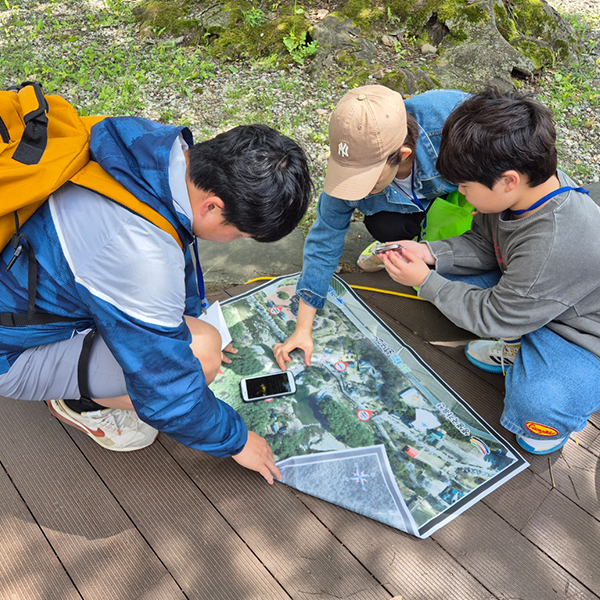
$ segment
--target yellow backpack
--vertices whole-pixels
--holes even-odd
[[[45,96],[39,83],[26,82],[17,89],[0,92],[0,183],[3,197],[0,207],[0,249],[6,246],[18,229],[50,195],[68,181],[97,192],[135,211],[171,235],[182,245],[174,227],[164,217],[136,198],[102,169],[98,163],[89,160],[89,141],[91,127],[105,117],[80,117],[70,103],[58,96]]]
[[[10,269],[24,249],[23,237],[19,231],[21,226],[50,195],[68,181],[96,192],[134,211],[174,237],[181,248],[182,243],[173,225],[155,210],[139,200],[101,168],[99,164],[90,160],[89,149],[90,132],[93,125],[106,117],[80,117],[70,103],[58,96],[44,96],[41,85],[34,82],[26,82],[15,88],[0,92],[0,187],[2,194],[0,205],[0,251],[10,242],[15,252],[5,270]],[[26,239],[30,260],[30,283],[33,275],[34,281],[29,290],[29,324],[37,321],[32,320],[35,298],[35,256],[31,245]]]

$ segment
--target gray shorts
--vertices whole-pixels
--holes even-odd
[[[78,380],[78,365],[86,332],[74,334],[71,339],[27,349],[18,358],[7,373],[0,375],[0,396],[21,400],[79,399],[81,395]],[[127,395],[124,373],[100,335],[96,334],[93,340],[89,357],[88,376],[88,385],[91,398],[102,399]]]

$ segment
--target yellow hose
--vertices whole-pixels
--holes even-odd
[[[419,300],[428,301],[415,295],[408,294],[375,288],[368,287],[356,285],[350,285],[351,288],[361,290],[370,291],[397,296]],[[271,280],[275,277],[266,277],[257,277],[244,283],[247,284],[263,280]]]

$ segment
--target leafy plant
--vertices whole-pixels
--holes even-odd
[[[291,31],[288,36],[283,39],[283,42],[293,60],[299,64],[304,64],[305,59],[316,54],[318,47],[316,40],[306,43],[307,32],[305,30],[298,35]]]
[[[267,19],[266,14],[259,8],[253,7],[246,11],[242,11],[244,16],[245,22],[251,27],[256,27],[262,25]]]
[[[292,26],[287,36],[283,38],[283,43],[294,62],[303,65],[305,59],[316,54],[318,48],[318,44],[315,39],[307,43],[307,31],[297,32],[295,21],[292,21]],[[292,10],[292,15],[299,15],[304,14],[305,10],[301,7],[297,6],[297,2],[295,0]]]

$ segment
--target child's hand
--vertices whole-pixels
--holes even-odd
[[[396,242],[401,244],[403,248],[409,251],[429,265],[435,265],[435,259],[431,253],[427,244],[422,242],[416,242],[412,240],[407,240],[398,242]]]
[[[401,284],[409,286],[420,286],[426,278],[430,271],[428,266],[425,261],[415,253],[407,249],[403,244],[404,248],[402,253],[395,251],[387,252],[381,255],[386,270],[392,279]],[[429,254],[428,246],[424,246]],[[417,244],[420,247],[425,245]]]
[[[234,354],[238,353],[238,350],[234,347],[232,343],[229,343],[223,350],[221,354],[221,361],[226,364],[230,364],[232,361],[229,357],[224,354],[225,352]]]
[[[313,349],[313,341],[311,331],[307,331],[297,328],[293,334],[283,343],[275,344],[273,351],[276,362],[281,370],[286,370],[286,363],[292,360],[289,353],[295,349],[299,348],[304,351],[305,361],[306,366],[310,366]]]

